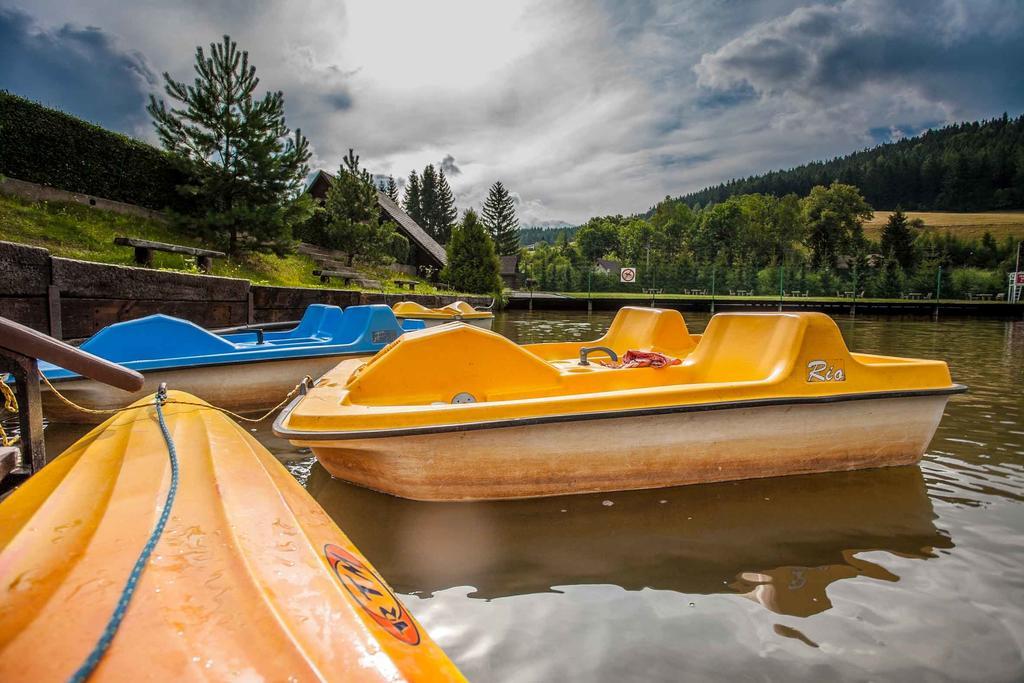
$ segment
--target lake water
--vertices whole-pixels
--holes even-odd
[[[948,360],[955,381],[969,385],[970,393],[954,396],[921,466],[628,492],[491,503],[421,503],[385,496],[334,480],[308,456],[260,428],[259,438],[282,459],[388,580],[416,616],[471,680],[477,681],[876,680],[1024,681],[1024,321],[875,319],[837,319],[850,348],[857,351]],[[613,314],[515,313],[499,315],[495,329],[520,342],[595,338],[604,331]],[[688,314],[691,331],[702,332],[708,316]],[[61,447],[68,437],[55,430],[50,447]]]

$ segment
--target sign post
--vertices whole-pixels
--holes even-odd
[[[1024,271],[1019,270],[1008,274],[1008,288],[1006,300],[1010,303],[1017,303],[1024,299]]]
[[[623,267],[620,271],[620,282],[628,284],[635,283],[637,275],[636,269],[632,267]]]

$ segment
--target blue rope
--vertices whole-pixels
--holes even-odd
[[[70,683],[84,683],[98,665],[109,647],[125,615],[136,588],[140,576],[162,533],[170,514],[178,486],[178,463],[176,449],[163,415],[162,407],[166,399],[166,387],[162,384],[157,393],[154,403],[159,424],[166,444],[171,467],[171,481],[164,506],[157,523],[134,565],[115,608],[102,634],[93,649],[79,669],[69,679]]]

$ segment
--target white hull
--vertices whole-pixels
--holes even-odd
[[[310,440],[293,433],[286,435],[294,444],[310,447],[327,470],[336,477],[397,496],[422,500],[460,500],[505,499],[671,486],[698,483],[910,464],[920,460],[938,425],[949,395],[926,396],[742,407],[596,419],[364,439]]]
[[[121,408],[156,391],[161,383],[166,383],[169,389],[181,390],[199,397],[215,406],[239,413],[266,411],[278,403],[308,374],[315,380],[345,359],[360,357],[356,355],[335,355],[323,357],[289,359],[183,368],[144,372],[145,383],[139,392],[127,392],[84,378],[53,382],[56,389],[73,402],[88,408],[110,410]],[[68,406],[43,385],[42,396],[44,418],[52,422],[75,423],[99,423],[110,415],[84,413]]]

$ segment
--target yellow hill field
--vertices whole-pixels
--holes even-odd
[[[948,231],[962,238],[979,238],[986,232],[991,232],[998,242],[1008,235],[1024,238],[1024,211],[964,213],[948,212],[906,212],[909,218],[919,218],[924,221],[926,228],[941,233]],[[876,211],[873,219],[865,224],[865,233],[870,237],[877,239],[891,212],[887,211]]]

